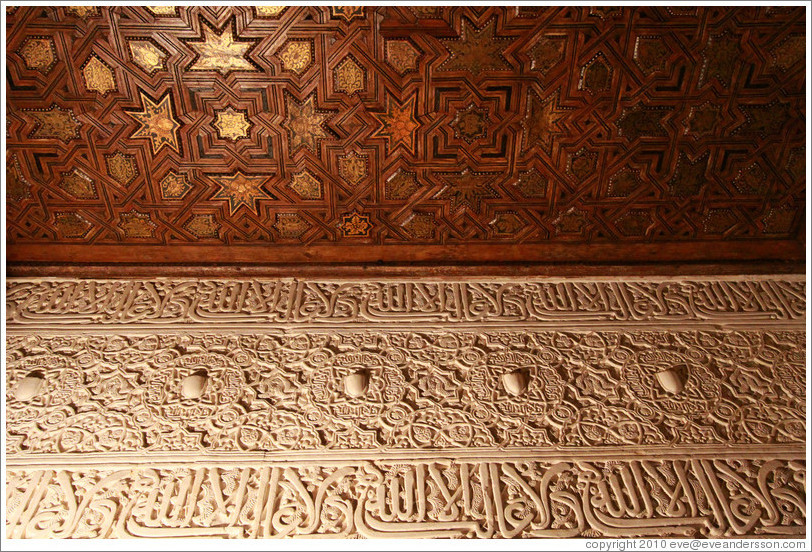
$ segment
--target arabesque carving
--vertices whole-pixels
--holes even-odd
[[[545,447],[732,445],[805,443],[805,334],[801,331],[671,331],[533,332],[487,331],[326,331],[230,335],[226,333],[76,336],[9,336],[7,344],[7,454],[166,451],[234,451],[439,449]]]
[[[41,538],[50,537],[100,538],[174,537],[278,538],[283,537],[388,538],[639,537],[649,536],[692,537],[803,537],[805,529],[805,465],[801,458],[783,457],[774,460],[716,459],[699,458],[682,460],[627,459],[604,461],[537,461],[529,457],[507,461],[436,460],[328,461],[289,463],[269,462],[257,467],[234,465],[145,467],[88,466],[81,469],[10,469],[7,487],[9,537]]]
[[[7,287],[6,385],[7,533],[10,538],[216,537],[237,538],[314,537],[356,538],[773,537],[805,537],[806,353],[804,278],[766,277],[608,280],[327,281],[292,279],[8,280]]]

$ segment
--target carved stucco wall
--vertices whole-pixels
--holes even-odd
[[[7,528],[9,537],[223,536],[230,537],[334,536],[386,537],[749,536],[801,537],[805,530],[805,279],[784,276],[751,278],[456,282],[253,280],[10,280],[7,287]]]

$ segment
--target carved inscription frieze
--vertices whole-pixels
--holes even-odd
[[[804,444],[805,435],[805,335],[803,331],[453,331],[295,331],[257,334],[163,333],[146,335],[16,336],[7,337],[7,452],[11,454],[162,451],[390,450],[442,450],[468,448],[561,447]]]
[[[7,323],[15,325],[44,324],[165,324],[170,323],[271,324],[440,323],[509,323],[560,326],[568,324],[632,324],[708,322],[730,325],[771,321],[802,322],[805,314],[805,281],[798,278],[763,278],[751,280],[611,281],[466,282],[446,283],[424,282],[329,282],[292,279],[278,280],[70,280],[50,281],[10,280],[7,284]]]
[[[10,468],[7,481],[7,531],[10,538],[76,537],[80,538],[193,537],[268,538],[297,536],[347,538],[380,537],[400,538],[627,537],[803,537],[805,529],[805,464],[801,459],[782,457],[773,460],[721,459],[636,459],[585,461],[537,461],[531,458],[508,461],[428,460],[274,463],[253,467],[236,465],[206,466],[183,464],[160,467],[134,466],[89,466],[78,469],[42,469]]]

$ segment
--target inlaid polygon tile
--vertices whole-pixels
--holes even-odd
[[[168,55],[163,49],[159,47],[152,42],[147,40],[131,39],[127,41],[131,58],[135,64],[151,75],[158,71],[165,68],[165,61]]]
[[[368,237],[373,225],[368,214],[352,211],[341,215],[341,221],[338,226],[341,231],[343,237]]]
[[[738,221],[737,216],[729,209],[721,208],[709,209],[703,220],[703,227],[705,232],[709,234],[721,234],[726,232],[732,228]]]
[[[438,174],[444,184],[443,188],[434,195],[434,199],[445,199],[450,200],[450,208],[452,212],[464,209],[479,213],[482,209],[482,200],[487,199],[497,199],[501,197],[492,184],[498,174],[494,173],[476,173],[467,168],[460,173],[450,174]]]
[[[528,52],[531,62],[531,69],[542,73],[546,73],[563,60],[566,46],[566,35],[542,35],[534,46]]]
[[[790,151],[785,167],[794,182],[799,183],[805,182],[806,178],[806,173],[807,159],[805,155],[805,147],[798,148],[795,148]]]
[[[596,95],[609,89],[612,81],[613,69],[602,53],[598,53],[585,64],[581,67],[578,89],[587,91],[591,94]]]
[[[411,71],[416,71],[417,67],[417,62],[421,54],[413,44],[408,40],[402,39],[385,41],[385,61],[394,68],[399,74],[403,75]]]
[[[631,142],[640,138],[663,137],[667,137],[667,132],[662,123],[662,119],[669,111],[665,108],[657,108],[645,106],[638,104],[629,108],[625,108],[615,123],[618,129],[618,135],[626,138]]]
[[[216,194],[212,196],[212,200],[220,199],[228,201],[229,207],[229,214],[233,215],[239,208],[243,207],[258,214],[258,201],[263,200],[275,200],[274,196],[265,191],[263,186],[269,179],[271,175],[253,174],[244,174],[241,170],[232,175],[208,175],[211,179],[219,185],[219,189]]]
[[[706,182],[706,174],[709,158],[707,153],[694,160],[690,159],[685,153],[680,153],[674,174],[669,183],[669,194],[679,197],[687,197],[697,194]]]
[[[87,19],[93,17],[98,17],[101,15],[99,6],[66,6],[64,11],[68,14],[78,17],[82,19]]]
[[[577,153],[568,155],[567,168],[567,172],[579,180],[583,180],[595,174],[598,158],[597,153],[589,151],[582,147]]]
[[[76,167],[71,171],[62,173],[62,178],[59,187],[74,198],[87,200],[99,198],[95,183],[89,176]]]
[[[364,91],[366,87],[366,72],[358,62],[351,56],[347,56],[338,64],[334,70],[334,92],[343,92],[349,95],[357,92]]]
[[[803,62],[806,50],[806,37],[802,35],[790,35],[770,51],[772,65],[782,71],[786,71]]]
[[[117,182],[125,186],[132,182],[138,174],[138,167],[134,156],[119,152],[112,155],[105,155],[105,161],[107,169],[107,173]]]
[[[764,104],[738,105],[739,111],[745,116],[745,123],[734,130],[734,134],[740,134],[746,136],[757,136],[763,139],[769,137],[778,138],[782,130],[788,126],[793,118],[791,103],[774,100],[768,103]]]
[[[296,213],[277,213],[275,216],[275,222],[273,226],[277,231],[281,237],[293,239],[298,238],[311,228],[311,224],[305,220]]]
[[[749,166],[739,171],[733,181],[734,186],[739,193],[743,195],[755,195],[762,196],[769,186],[770,178],[759,163],[754,163]]]
[[[443,46],[448,50],[449,58],[442,62],[439,67],[439,71],[469,71],[472,75],[477,75],[483,71],[492,70],[510,70],[510,66],[502,53],[513,41],[509,38],[496,36],[495,20],[491,19],[479,30],[464,17],[461,21],[460,34],[459,38],[449,39],[441,39]]]
[[[773,206],[768,209],[766,215],[762,218],[763,226],[763,232],[766,234],[786,234],[792,231],[798,210],[792,206],[784,204],[778,206]]]
[[[300,76],[313,62],[313,43],[309,40],[288,40],[278,51],[277,55],[282,62],[283,70],[290,72]]]
[[[31,185],[23,175],[17,156],[7,150],[6,155],[6,196],[7,200],[17,202],[27,198],[31,197]]]
[[[361,155],[353,151],[338,158],[339,173],[342,178],[350,184],[356,185],[369,174],[368,159],[368,155]]]
[[[401,226],[412,238],[420,240],[430,240],[434,239],[436,228],[440,225],[436,222],[434,213],[426,213],[414,212]]]
[[[84,238],[92,228],[92,224],[78,213],[74,212],[57,212],[54,216],[54,225],[60,235],[66,238]]]
[[[115,77],[113,70],[96,55],[91,55],[82,67],[82,74],[86,87],[88,91],[95,91],[105,97],[108,93],[117,89]]]
[[[588,216],[586,212],[571,206],[568,210],[559,214],[552,222],[558,234],[581,234],[586,227],[588,222]]]
[[[161,195],[164,200],[178,200],[183,198],[193,187],[189,182],[185,174],[179,174],[174,171],[169,171],[160,182]]]
[[[540,174],[536,168],[531,168],[530,170],[520,173],[519,177],[515,184],[518,189],[524,197],[531,198],[541,198],[546,196],[548,183],[547,178]]]
[[[65,143],[79,138],[79,130],[82,124],[76,117],[72,109],[68,108],[62,108],[56,104],[52,104],[49,109],[27,109],[23,111],[36,122],[34,129],[29,136],[30,138],[57,139]]]
[[[140,98],[143,106],[142,111],[127,111],[128,115],[138,122],[139,128],[129,138],[145,138],[149,139],[153,155],[157,154],[161,149],[168,146],[180,154],[180,144],[177,130],[181,126],[175,117],[171,92],[167,91],[156,103],[145,93],[139,89]]]
[[[667,60],[671,52],[661,36],[640,36],[635,39],[633,57],[634,61],[643,73],[648,76],[657,71],[665,69]]]
[[[730,87],[732,77],[741,59],[741,44],[742,35],[733,34],[727,30],[719,35],[710,35],[702,52],[702,63],[699,78],[699,85],[703,86],[715,78],[725,87]]]
[[[627,167],[617,172],[610,177],[607,195],[610,197],[627,197],[643,186],[639,176],[639,171],[634,170]]]
[[[223,110],[215,110],[215,119],[212,125],[216,130],[219,137],[226,140],[236,141],[240,139],[249,137],[249,132],[252,124],[247,117],[247,110],[236,110],[230,106]]]
[[[236,39],[232,30],[235,24],[231,22],[219,33],[206,24],[202,24],[202,39],[184,40],[185,44],[196,54],[194,62],[188,67],[188,71],[216,71],[225,77],[236,71],[245,71],[256,72],[260,69],[247,58],[248,52],[257,44],[257,40]]]
[[[323,183],[309,171],[305,170],[293,174],[290,182],[287,186],[303,199],[310,200],[319,200],[323,199]]]
[[[637,237],[644,236],[652,221],[650,211],[638,209],[633,209],[624,213],[615,221],[615,225],[621,234],[628,237]]]
[[[277,19],[287,10],[288,6],[281,6],[266,5],[262,6],[254,6],[253,9],[255,13],[255,16],[260,18]]]
[[[209,238],[219,238],[219,233],[220,223],[216,221],[212,214],[198,214],[191,216],[183,226],[190,232],[197,237],[202,239]]]
[[[56,63],[57,59],[56,51],[54,42],[51,37],[41,36],[32,36],[25,39],[17,52],[23,59],[27,68],[32,70],[36,70],[45,75],[47,75]]]
[[[395,173],[386,180],[384,186],[384,194],[386,199],[395,200],[409,199],[421,186],[416,177],[416,173],[402,169],[398,169]]]
[[[151,219],[150,213],[143,213],[134,209],[120,215],[120,221],[118,225],[121,229],[127,238],[150,238],[154,237],[154,233],[157,226]]]
[[[526,226],[524,222],[515,212],[509,211],[497,211],[495,217],[490,223],[490,225],[493,229],[495,234],[507,236],[514,235]]]

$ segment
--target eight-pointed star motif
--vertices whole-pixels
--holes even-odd
[[[511,70],[510,66],[501,54],[510,39],[496,37],[494,19],[478,32],[473,25],[469,26],[466,19],[462,19],[460,37],[459,39],[443,39],[442,41],[451,56],[438,68],[443,71],[469,70],[475,76],[484,70]]]
[[[318,146],[319,140],[330,138],[330,134],[325,130],[324,125],[330,115],[318,112],[315,105],[315,93],[300,103],[290,99],[285,100],[287,115],[281,125],[288,130],[289,138],[289,155],[296,153],[301,147],[305,147],[318,154]]]
[[[546,153],[550,153],[553,135],[558,133],[558,121],[564,116],[556,111],[558,100],[558,91],[543,100],[533,91],[529,90],[525,117],[521,123],[524,130],[524,138],[522,144],[522,152],[525,152],[538,144]]]
[[[141,97],[143,108],[140,112],[129,112],[130,116],[140,124],[140,128],[130,138],[149,138],[153,154],[157,154],[163,147],[168,146],[180,153],[177,130],[181,125],[175,120],[172,108],[171,95],[169,91],[156,103],[143,92],[139,91]]]
[[[439,175],[446,184],[433,198],[438,199],[451,199],[451,212],[465,208],[470,209],[476,212],[480,211],[482,198],[497,198],[501,197],[491,184],[496,174],[476,174],[467,169],[458,174],[445,174]]]
[[[390,153],[399,146],[403,146],[414,154],[414,147],[416,135],[415,131],[420,125],[414,114],[416,99],[416,95],[407,100],[405,104],[401,104],[393,100],[392,96],[387,96],[385,113],[370,113],[382,126],[371,136],[376,137],[383,137],[387,139],[387,153]]]
[[[229,201],[230,214],[232,215],[241,207],[246,207],[259,215],[257,203],[260,199],[274,200],[276,198],[265,191],[262,186],[268,179],[268,175],[247,175],[238,170],[234,175],[213,175],[209,176],[221,187],[211,199],[221,199]]]
[[[231,32],[230,26],[219,34],[207,26],[203,25],[204,42],[187,42],[188,46],[194,50],[199,56],[189,70],[196,71],[219,71],[224,77],[234,71],[257,71],[253,64],[245,58],[247,51],[254,45],[256,41],[236,41]]]

